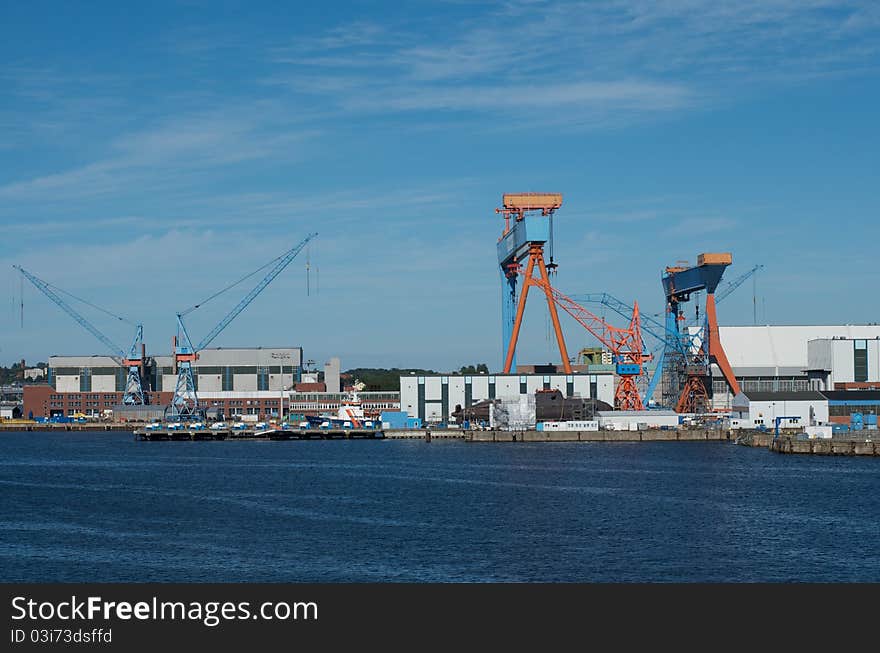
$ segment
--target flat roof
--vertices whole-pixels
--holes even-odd
[[[775,392],[747,391],[740,393],[744,395],[751,401],[794,401],[825,400],[826,398],[821,392],[812,391],[779,391]]]
[[[880,401],[880,390],[833,390],[829,391],[822,391],[822,394],[830,401]]]

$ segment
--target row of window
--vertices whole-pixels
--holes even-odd
[[[771,392],[794,391],[807,391],[811,389],[809,379],[739,379],[740,389],[747,392]],[[722,395],[730,391],[724,379],[713,379],[713,394],[718,395]]]
[[[323,403],[301,402],[291,402],[290,409],[295,411],[314,410],[335,410],[339,408],[340,403]],[[397,401],[379,402],[372,401],[370,402],[362,402],[362,407],[366,409],[387,410],[398,410],[401,402]]]
[[[850,405],[836,405],[832,403],[829,403],[829,415],[834,416],[848,416],[854,413],[871,414],[876,414],[880,413],[880,405],[876,404]]]
[[[278,406],[279,400],[266,399],[268,400],[241,400],[211,401],[211,405],[221,407],[225,405],[229,407],[252,406],[258,406],[262,405],[267,406]]]

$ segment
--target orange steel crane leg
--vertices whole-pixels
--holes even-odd
[[[541,285],[545,293],[559,348],[564,370],[567,375],[572,373],[571,365],[568,356],[554,300],[549,289],[550,285],[549,278],[543,258],[543,247],[539,245],[531,245],[529,255],[529,259],[524,276],[523,288],[518,302],[517,311],[504,365],[504,373],[509,374],[521,326],[529,288],[532,285]],[[541,275],[541,282],[537,282],[532,279],[536,262]]]
[[[572,374],[572,371],[559,319],[555,302],[550,291],[550,282],[543,258],[543,251],[537,259],[542,279],[544,283],[543,287],[545,294],[559,349],[564,371],[567,374]]]
[[[527,266],[525,277],[521,293],[518,302],[517,311],[504,365],[504,373],[509,374],[522,322],[524,309],[528,292],[530,286],[529,281],[532,275],[534,268],[534,258],[530,256]]]
[[[729,385],[734,396],[740,394],[740,387],[720,341],[719,329],[717,321],[715,297],[714,293],[706,295],[706,314],[708,325],[708,348],[710,359],[715,361]]]

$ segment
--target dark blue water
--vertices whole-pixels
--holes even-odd
[[[880,581],[880,459],[775,455],[765,450],[716,443],[582,443],[488,444],[405,441],[258,442],[135,442],[129,434],[108,433],[0,434],[0,581]]]

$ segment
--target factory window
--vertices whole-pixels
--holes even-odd
[[[867,340],[854,340],[854,382],[867,382],[868,378],[868,371]]]
[[[829,405],[829,414],[833,416],[848,416],[854,413],[861,413],[867,415],[880,413],[880,404],[853,404],[847,405],[833,404],[833,403]]]

